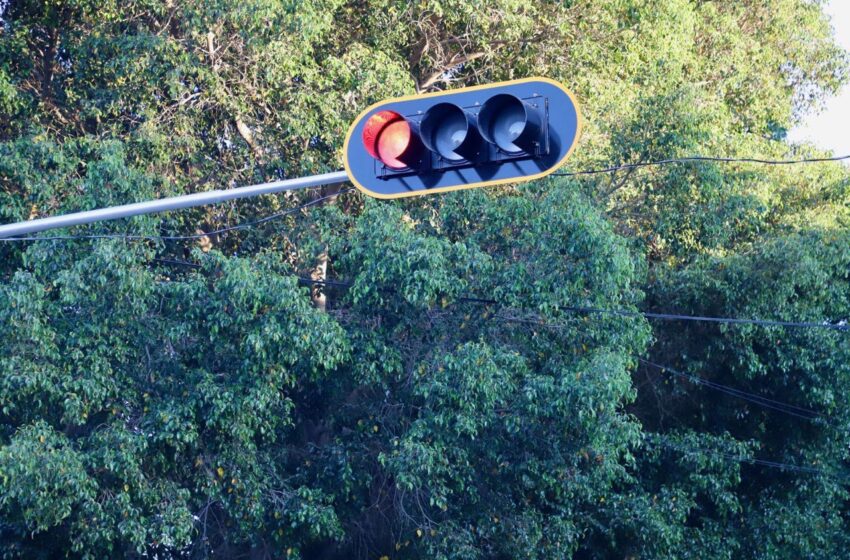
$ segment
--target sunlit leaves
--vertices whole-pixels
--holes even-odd
[[[583,313],[579,308],[650,309],[703,315],[839,321],[848,319],[848,178],[841,166],[775,167],[691,163],[380,203],[353,194],[259,225],[190,242],[133,240],[63,241],[0,245],[0,536],[5,557],[89,556],[352,558],[633,558],[841,557],[848,547],[842,465],[846,464],[847,346],[843,333],[742,326],[647,322],[639,317]],[[439,0],[295,1],[25,0],[5,3],[0,38],[0,217],[8,221],[338,169],[344,133],[355,114],[381,98],[532,75],[558,78],[577,93],[587,126],[567,171],[693,155],[788,158],[783,131],[847,78],[847,56],[836,48],[818,2],[777,0],[767,2]],[[316,192],[266,197],[79,228],[69,233],[187,234],[282,212]],[[759,395],[816,410],[822,418],[802,420],[636,366],[652,341],[653,359]],[[797,472],[746,463],[755,456],[820,470]],[[326,299],[320,311],[310,300],[320,289]],[[307,289],[307,276],[330,282]]]

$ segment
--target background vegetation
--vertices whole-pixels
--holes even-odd
[[[840,558],[850,552],[850,335],[836,330],[652,321],[636,316],[571,313],[570,306],[835,323],[850,319],[850,171],[838,164],[781,167],[693,162],[386,203],[328,188],[72,229],[74,235],[119,234],[119,238],[0,243],[0,554],[3,558],[120,557],[367,559]],[[566,171],[692,155],[782,158],[820,155],[784,142],[785,130],[848,79],[848,53],[838,50],[817,0],[694,1],[343,0],[4,0],[0,2],[0,214],[2,222],[339,169],[343,132],[363,106],[385,97],[535,75],[558,78],[580,98],[588,127]],[[186,235],[256,219],[334,194],[330,200],[251,228],[189,240],[123,239],[120,234]]]

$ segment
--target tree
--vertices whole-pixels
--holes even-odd
[[[648,322],[640,317],[576,312],[575,308],[650,309],[688,314],[840,322],[850,315],[847,239],[850,177],[843,166],[777,167],[699,163],[575,177],[382,204],[344,191],[289,194],[72,229],[64,233],[114,237],[0,244],[0,549],[6,558],[98,557],[451,558],[791,558],[847,555],[846,392],[848,341],[845,331]],[[848,55],[837,47],[818,3],[794,0],[727,3],[619,1],[535,2],[270,1],[0,1],[0,216],[7,221],[338,169],[342,137],[352,117],[373,100],[409,93],[533,75],[559,78],[578,94],[588,127],[571,164],[573,170],[699,154],[775,158],[817,154],[811,147],[786,145],[784,131],[847,80]],[[315,205],[251,227],[181,242],[156,236],[202,232],[296,208],[325,194],[337,194],[334,205]]]

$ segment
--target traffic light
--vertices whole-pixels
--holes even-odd
[[[573,96],[560,83],[544,78],[530,78],[441,92],[390,99],[371,106],[361,113],[349,129],[344,146],[344,165],[353,184],[367,195],[379,198],[397,198],[536,179],[555,171],[570,154],[578,139],[582,121],[578,106]]]

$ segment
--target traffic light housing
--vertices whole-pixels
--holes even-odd
[[[353,184],[367,195],[385,199],[419,195],[536,179],[555,171],[570,154],[579,137],[582,121],[576,99],[560,83],[544,78],[530,78],[441,92],[390,99],[373,105],[362,112],[349,129],[344,146],[344,165]]]

